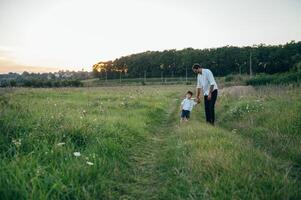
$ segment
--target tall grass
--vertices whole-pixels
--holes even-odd
[[[245,96],[224,96],[220,98],[218,109],[218,123],[223,127],[251,141],[254,146],[264,152],[271,157],[281,161],[282,163],[282,167],[286,169],[288,175],[298,180],[300,186],[301,176],[300,177],[301,166],[301,161],[300,157],[301,147],[301,95],[300,87],[267,86],[257,88],[255,92]]]
[[[125,88],[115,88],[65,89],[17,89],[12,92],[1,95],[0,126],[1,133],[0,138],[1,159],[0,164],[0,199],[117,199],[127,194],[127,183],[134,182],[135,178],[134,170],[131,166],[131,158],[136,146],[145,140],[153,126],[159,123],[170,101],[167,97],[174,93],[174,89],[170,87],[166,88],[159,87],[153,88],[130,87]],[[73,152],[80,152],[81,156],[76,157]]]
[[[161,165],[160,169],[161,179],[164,183],[160,192],[162,199],[298,199],[301,197],[300,184],[295,177],[289,175],[290,171],[290,167],[284,162],[276,157],[271,156],[254,144],[252,140],[241,135],[237,132],[231,131],[205,124],[203,120],[199,121],[203,116],[203,109],[198,109],[194,113],[191,121],[184,125],[176,126],[172,135],[168,138],[166,151],[161,159]]]
[[[259,87],[244,96],[227,95],[219,96],[217,103],[217,127],[205,124],[203,105],[198,105],[192,112],[191,120],[187,123],[179,124],[179,99],[189,87],[183,85],[177,86],[106,87],[100,88],[20,89],[0,90],[0,199],[297,199],[301,199],[300,164],[301,140],[300,136],[301,104],[300,88],[292,87]]]

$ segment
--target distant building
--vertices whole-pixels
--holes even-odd
[[[54,74],[55,78],[60,78],[60,74],[58,73],[56,73]]]
[[[62,73],[62,78],[71,78],[73,75],[73,73],[68,71]]]

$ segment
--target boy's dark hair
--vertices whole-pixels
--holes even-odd
[[[192,69],[197,69],[201,68],[201,65],[199,63],[195,63],[195,65],[194,63]]]
[[[193,92],[189,91],[186,93],[189,94],[192,96],[193,96]]]

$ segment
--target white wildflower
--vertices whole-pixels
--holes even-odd
[[[73,155],[77,157],[81,156],[80,152],[74,152]]]
[[[12,142],[16,147],[20,147],[21,145],[21,139],[13,139]]]
[[[86,163],[91,166],[95,164],[94,163],[87,161]]]
[[[62,146],[66,144],[63,142],[59,143],[58,142],[57,146]]]

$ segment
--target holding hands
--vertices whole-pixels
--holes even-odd
[[[195,100],[198,104],[202,101],[201,100],[199,96],[197,96]]]

